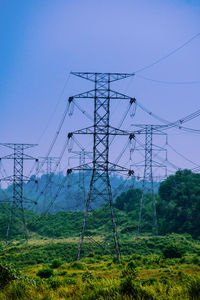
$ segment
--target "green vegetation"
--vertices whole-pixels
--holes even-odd
[[[33,300],[48,299],[52,300],[65,299],[145,299],[156,299],[160,300],[175,299],[199,299],[200,295],[200,262],[195,258],[199,258],[199,254],[200,244],[193,242],[193,251],[196,250],[196,254],[186,251],[184,255],[180,258],[165,258],[162,253],[159,255],[154,253],[147,255],[142,255],[133,253],[130,255],[123,255],[120,262],[113,262],[112,256],[102,256],[94,254],[92,258],[88,256],[79,261],[73,261],[70,263],[63,262],[60,266],[53,269],[51,263],[39,264],[15,268],[7,264],[0,264],[0,269],[5,271],[1,273],[1,282],[4,282],[0,289],[0,299],[8,300],[13,299],[23,300],[28,299]],[[21,246],[16,246],[16,257],[21,250]],[[4,254],[4,258],[8,257],[9,247]],[[185,244],[190,241],[184,238]],[[25,248],[23,250],[25,255]]]
[[[174,175],[169,177],[164,181],[160,184],[159,191],[159,201],[157,207],[159,219],[159,228],[161,234],[165,234],[171,232],[182,233],[186,232],[197,238],[200,234],[200,220],[199,216],[200,206],[200,174],[195,174],[188,170],[182,170],[184,171],[179,171]]]
[[[76,262],[77,246],[82,220],[83,212],[67,211],[43,216],[28,210],[25,211],[29,236],[29,243],[25,244],[20,233],[23,232],[19,212],[16,208],[15,216],[16,226],[12,227],[11,236],[12,240],[5,248],[4,241],[9,207],[5,204],[0,207],[0,300],[16,299],[23,300],[28,299],[33,300],[81,299],[85,300],[90,299],[160,299],[200,299],[200,225],[199,221],[200,201],[200,175],[185,170],[178,172],[161,183],[156,198],[159,228],[159,236],[152,236],[150,232],[151,226],[149,210],[151,205],[149,195],[145,195],[144,202],[144,221],[141,237],[136,236],[139,205],[141,194],[141,189],[131,189],[121,194],[116,200],[114,208],[117,219],[122,258],[119,263],[114,254],[114,246],[111,239],[112,233],[109,213],[104,205],[89,213],[85,241],[82,251],[82,259]],[[92,242],[94,237],[97,242]]]

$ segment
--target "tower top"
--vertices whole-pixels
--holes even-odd
[[[127,78],[136,75],[133,73],[107,73],[89,72],[71,72],[71,74],[76,76],[93,82],[98,81],[107,81],[111,82]]]

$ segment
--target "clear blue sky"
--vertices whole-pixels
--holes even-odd
[[[71,77],[48,128],[44,131],[53,112],[67,77],[68,71],[127,72],[133,72],[165,55],[182,44],[191,37],[200,31],[200,1],[196,0],[100,0],[56,0],[17,0],[0,0],[0,34],[1,38],[0,49],[0,119],[1,127],[0,142],[14,142],[35,143],[39,142],[39,146],[33,155],[44,156],[48,148],[62,114],[67,97],[84,89],[85,82],[77,81]],[[181,85],[159,84],[136,77],[127,85],[123,84],[122,91],[134,97],[155,113],[169,120],[173,121],[198,109],[199,105],[200,84],[192,85]],[[200,80],[200,36],[172,56],[140,74],[147,77],[167,81],[185,81]],[[185,134],[173,131],[170,140],[173,146],[186,156],[200,164],[199,156],[200,136]],[[131,123],[157,123],[139,112]],[[64,132],[74,129],[83,127],[81,118],[77,118],[73,125],[65,124]],[[183,167],[189,166],[171,153],[171,159]],[[200,123],[198,119],[186,125],[200,129]],[[55,154],[59,153],[64,139],[58,143]],[[120,118],[120,109],[117,113],[117,118]]]

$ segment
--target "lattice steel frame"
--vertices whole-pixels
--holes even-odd
[[[36,159],[24,153],[25,150],[32,147],[36,146],[36,144],[31,144],[1,143],[0,145],[4,146],[13,150],[13,154],[8,155],[1,158],[2,159],[9,159],[13,160],[14,164],[13,165],[13,176],[9,176],[2,179],[1,180],[9,182],[12,182],[13,188],[13,192],[11,206],[9,219],[7,231],[6,236],[6,243],[8,242],[9,234],[11,226],[13,216],[15,208],[20,208],[21,212],[21,216],[24,228],[24,230],[25,240],[28,241],[28,236],[25,219],[24,214],[24,202],[28,203],[31,202],[27,198],[25,202],[24,200],[23,193],[23,183],[26,182],[31,181],[29,177],[23,175],[24,167],[24,160],[34,160]],[[6,200],[5,202],[10,202],[10,200]]]
[[[99,197],[103,198],[103,200],[109,204],[112,222],[114,240],[115,242],[115,248],[118,259],[120,258],[120,250],[117,231],[117,227],[114,214],[112,194],[109,176],[109,171],[113,170],[118,171],[124,171],[132,175],[133,171],[114,164],[109,161],[109,139],[110,135],[127,135],[132,138],[134,137],[133,133],[115,128],[110,125],[110,99],[116,99],[129,100],[132,105],[135,101],[135,99],[121,93],[111,90],[110,85],[112,82],[126,78],[134,75],[135,74],[115,73],[90,73],[72,72],[73,75],[86,79],[90,81],[94,82],[94,89],[74,96],[69,98],[69,102],[76,98],[94,99],[94,122],[93,126],[76,131],[68,134],[69,139],[75,134],[93,134],[93,160],[91,164],[86,164],[72,169],[75,170],[92,170],[92,174],[88,196],[86,203],[85,210],[78,248],[77,258],[79,261],[81,254],[81,250],[85,233],[86,221],[90,204],[93,201]],[[72,170],[68,170],[69,174]]]
[[[144,171],[142,185],[142,196],[140,200],[140,206],[139,211],[138,224],[137,235],[141,234],[140,233],[142,218],[143,203],[145,194],[149,193],[151,195],[151,199],[153,208],[153,231],[157,236],[158,232],[157,216],[156,207],[154,190],[153,171],[153,166],[159,167],[166,168],[166,166],[160,163],[153,161],[153,134],[161,135],[165,135],[166,137],[166,133],[164,133],[160,130],[165,126],[159,125],[153,125],[148,124],[144,125],[134,125],[141,128],[142,129],[137,132],[140,134],[145,134],[145,156]],[[161,151],[166,150],[161,147],[159,147]]]
[[[41,163],[39,162],[38,166],[38,170],[41,170],[40,163],[42,167],[46,165],[46,182],[47,186],[43,194],[44,194],[45,200],[44,198],[42,210],[44,213],[46,208],[45,205],[47,203],[47,199],[50,198],[52,203],[52,212],[54,212],[55,207],[54,205],[55,203],[52,198],[53,198],[52,185],[52,178],[51,173],[54,172],[55,167],[58,163],[59,162],[59,158],[57,157],[53,157],[47,156],[49,157],[40,157]]]

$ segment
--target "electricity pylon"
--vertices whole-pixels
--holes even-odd
[[[151,203],[153,212],[152,213],[152,217],[153,223],[152,225],[153,233],[157,235],[158,233],[157,215],[156,210],[156,206],[154,190],[153,169],[154,168],[162,168],[166,169],[166,166],[163,164],[154,160],[153,157],[153,151],[165,151],[167,150],[162,147],[158,147],[160,146],[153,145],[153,135],[165,135],[166,137],[166,133],[162,132],[161,129],[165,126],[159,125],[153,125],[148,124],[144,125],[133,125],[142,128],[136,133],[140,134],[144,134],[145,135],[145,139],[144,150],[145,151],[144,170],[142,184],[142,195],[140,201],[138,224],[137,235],[139,235],[140,234],[142,219],[143,204],[145,196],[145,195],[149,194],[151,198]]]
[[[72,72],[72,74],[81,78],[85,79],[94,83],[94,89],[74,96],[69,98],[69,102],[71,102],[75,99],[92,99],[94,107],[93,122],[93,126],[72,132],[68,133],[68,139],[72,138],[74,134],[93,135],[93,157],[92,162],[75,168],[73,170],[81,170],[83,171],[88,170],[92,171],[92,175],[87,200],[86,199],[85,211],[83,221],[78,248],[77,260],[79,260],[81,256],[81,251],[85,233],[87,218],[91,203],[96,203],[100,197],[103,201],[109,205],[112,223],[112,227],[115,249],[118,259],[120,259],[120,248],[118,239],[117,228],[113,207],[113,201],[109,176],[110,171],[115,171],[126,172],[132,175],[133,171],[110,162],[109,159],[109,148],[110,144],[109,142],[110,136],[115,136],[119,135],[124,136],[130,136],[130,132],[116,128],[110,125],[110,99],[123,100],[129,100],[131,104],[135,103],[135,99],[121,93],[119,93],[111,89],[111,83],[135,75],[133,74],[111,73],[92,73]],[[73,169],[67,169],[70,174]]]
[[[79,170],[78,179],[78,187],[79,195],[78,195],[75,207],[76,210],[81,208],[82,205],[81,204],[85,205],[86,195],[85,179],[86,179],[85,173],[83,170]],[[80,160],[79,161],[79,166],[84,165],[85,165],[86,160],[87,158],[87,160],[92,158],[92,152],[85,151],[85,149],[83,148],[79,151],[73,151],[70,149],[69,153],[74,155],[69,157],[68,161],[68,165],[70,165],[70,161],[76,159]],[[70,187],[70,183],[68,179],[68,183]],[[73,180],[72,177],[71,179]],[[71,185],[72,187],[72,182]]]
[[[43,166],[45,167],[46,171],[44,171],[46,176],[45,178],[46,180],[46,184],[47,186],[44,192],[44,198],[42,208],[42,212],[45,212],[46,206],[48,203],[48,199],[50,199],[50,201],[52,204],[52,212],[54,212],[54,204],[55,204],[53,200],[52,180],[52,172],[54,172],[55,166],[57,166],[59,159],[58,157],[51,157],[47,156],[49,157],[40,157],[40,161],[38,165],[38,170],[41,170]]]
[[[24,182],[29,182],[31,179],[28,177],[23,175],[24,165],[24,160],[34,160],[36,159],[24,153],[25,150],[32,147],[36,146],[36,144],[27,144],[5,143],[1,143],[0,145],[4,146],[13,150],[13,154],[10,154],[0,158],[3,159],[9,159],[13,160],[13,175],[2,178],[1,180],[9,182],[13,183],[12,184],[13,189],[12,200],[7,200],[4,202],[11,202],[11,205],[9,218],[6,236],[6,244],[7,244],[9,237],[10,230],[15,212],[17,208],[20,210],[21,214],[21,219],[23,223],[23,226],[24,234],[26,242],[28,241],[28,235],[27,230],[24,213],[24,203],[33,203],[33,201],[24,198],[23,193],[23,186]]]

